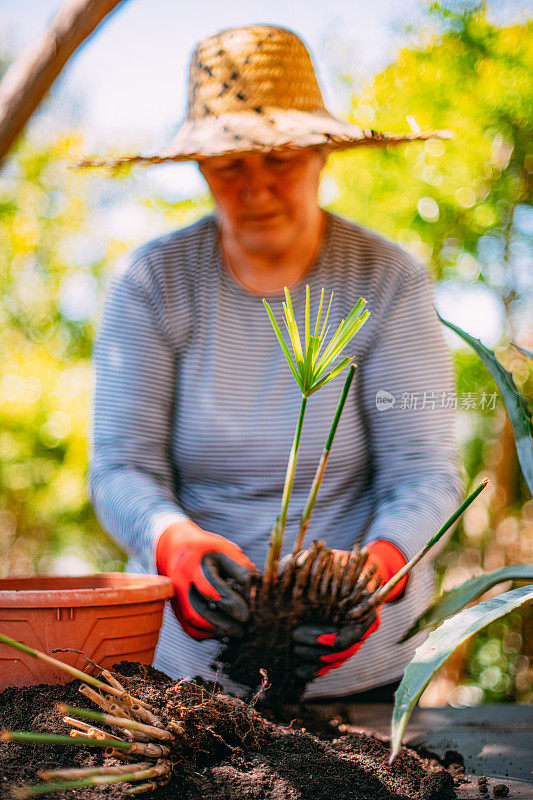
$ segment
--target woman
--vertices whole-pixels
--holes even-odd
[[[131,552],[130,569],[158,571],[171,577],[177,593],[166,613],[154,664],[174,677],[201,674],[210,679],[221,636],[241,636],[249,610],[237,588],[246,584],[255,566],[263,568],[271,529],[279,510],[286,464],[301,399],[260,301],[266,295],[279,316],[283,286],[290,287],[297,319],[302,319],[306,283],[315,309],[322,286],[335,293],[330,319],[333,331],[360,295],[366,297],[371,316],[354,340],[357,383],[342,418],[309,533],[341,551],[363,542],[384,581],[398,570],[459,505],[461,496],[451,412],[442,400],[453,388],[450,364],[433,307],[427,270],[386,239],[323,211],[316,202],[320,176],[328,151],[368,143],[395,143],[436,134],[394,137],[363,130],[335,119],[325,110],[309,56],[300,39],[288,31],[264,25],[226,30],[200,43],[190,66],[188,118],[165,154],[122,161],[197,160],[216,204],[216,214],[137,249],[114,282],[95,352],[97,378],[91,488],[94,507],[104,527]],[[431,596],[433,581],[431,567],[421,564],[369,629],[334,630],[320,625],[299,629],[294,636],[302,674],[319,677],[309,686],[308,697],[338,696],[394,683],[400,676],[418,641],[396,644]],[[338,399],[339,383],[333,380],[309,401],[285,538],[287,551],[293,546],[300,515]]]

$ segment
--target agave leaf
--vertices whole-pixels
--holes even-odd
[[[484,346],[482,342],[444,319],[437,313],[441,322],[452,330],[473,348],[480,358],[490,371],[503,397],[505,404],[514,432],[518,457],[524,477],[531,493],[533,496],[533,427],[527,401],[519,391],[510,372],[506,370],[496,357],[493,351]]]
[[[458,612],[471,602],[475,600],[495,585],[508,580],[518,580],[533,581],[533,564],[515,564],[500,568],[468,580],[459,586],[442,594],[415,622],[399,642],[404,642],[424,629],[436,627],[447,618]]]
[[[396,757],[400,749],[403,735],[411,714],[421,694],[439,669],[458,646],[487,625],[517,608],[533,601],[533,584],[518,588],[482,602],[473,607],[465,609],[445,622],[428,636],[427,640],[417,649],[414,657],[405,670],[404,675],[396,693],[392,721],[392,750],[390,762]]]

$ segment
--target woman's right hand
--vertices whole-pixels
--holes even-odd
[[[248,587],[256,568],[237,545],[222,536],[203,530],[190,520],[185,519],[174,523],[164,530],[158,540],[156,548],[156,560],[158,573],[169,577],[174,585],[175,594],[171,601],[174,612],[183,630],[195,639],[218,639],[224,636],[241,637],[244,633],[243,624],[250,617],[250,609],[244,598],[226,583],[229,577],[244,589]]]
[[[244,633],[243,625],[249,618],[250,610],[247,602],[242,595],[228,585],[228,579],[238,583],[243,590],[247,589],[256,568],[239,547],[224,537],[204,530],[188,519],[184,519],[171,524],[159,537],[156,547],[156,560],[158,572],[169,577],[174,584],[175,595],[171,602],[174,612],[184,631],[193,638],[200,640],[209,638],[242,637]]]

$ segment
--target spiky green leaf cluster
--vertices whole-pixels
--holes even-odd
[[[324,300],[324,288],[322,288],[318,311],[313,333],[311,333],[310,316],[310,289],[306,285],[305,326],[303,345],[295,318],[289,290],[285,287],[284,322],[287,329],[294,357],[292,356],[268,302],[262,299],[277,337],[290,368],[303,396],[308,397],[334,378],[352,362],[353,357],[345,357],[336,366],[332,365],[367,319],[370,312],[365,310],[366,300],[361,297],[345,319],[342,320],[328,344],[324,347],[326,337],[330,327],[327,323],[333,298],[331,294],[324,320],[321,327],[321,319]]]

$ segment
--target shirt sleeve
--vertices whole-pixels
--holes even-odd
[[[155,543],[166,522],[186,517],[175,496],[173,471],[170,456],[170,439],[176,384],[176,361],[170,329],[164,315],[164,303],[150,287],[150,280],[141,280],[135,270],[128,269],[115,279],[105,306],[101,327],[93,353],[96,376],[93,421],[92,454],[89,477],[92,504],[102,525],[115,539],[149,571],[155,571]]]
[[[407,559],[411,558],[445,522],[462,501],[462,481],[455,438],[455,416],[453,408],[454,381],[451,361],[433,305],[431,282],[425,268],[421,265],[409,274],[393,294],[377,328],[377,335],[360,370],[358,386],[367,425],[375,505],[373,518],[363,539],[367,543],[381,538],[390,541],[400,549]]]

